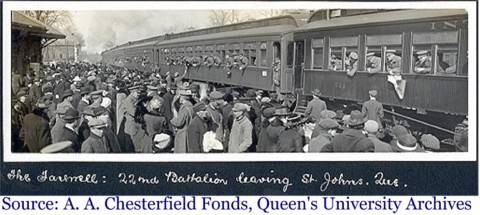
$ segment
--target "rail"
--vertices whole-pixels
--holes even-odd
[[[410,117],[388,110],[385,110],[384,108],[384,112],[400,117],[405,119],[413,121],[417,123],[419,123],[444,132],[455,135],[456,133],[450,130],[434,125],[417,119]]]

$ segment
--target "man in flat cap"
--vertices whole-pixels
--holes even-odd
[[[373,142],[363,133],[364,125],[367,120],[364,116],[363,113],[357,110],[352,110],[350,116],[345,122],[347,128],[340,134],[335,135],[331,142],[327,144],[322,148],[321,152],[374,152],[375,148]]]
[[[415,53],[417,57],[415,63],[414,68],[414,72],[421,74],[433,73],[432,68],[433,67],[432,58],[430,51],[426,50],[420,50]],[[444,71],[443,69],[438,62],[439,61],[437,58],[437,65],[436,67],[437,73],[443,73]]]
[[[370,97],[369,101],[364,102],[362,108],[362,112],[367,118],[367,120],[373,120],[377,122],[379,126],[379,128],[383,128],[382,123],[383,118],[384,116],[383,105],[379,102],[376,99],[378,91],[373,89],[369,91],[369,97]]]
[[[210,101],[206,109],[209,112],[212,119],[216,126],[217,127],[215,131],[217,140],[223,143],[224,142],[223,117],[221,110],[221,108],[223,105],[225,101],[224,100],[224,93],[218,91],[214,91],[210,93],[209,98]]]
[[[103,121],[99,119],[93,118],[93,119],[89,120],[88,125],[90,129],[90,134],[88,138],[82,143],[81,150],[82,153],[108,153],[111,151],[107,140],[104,134],[103,128],[107,127],[106,126],[106,125]]]
[[[234,117],[234,121],[232,127],[229,140],[228,149],[228,153],[238,153],[247,152],[249,148],[252,144],[252,138],[253,126],[252,124],[246,115],[250,108],[248,105],[241,103],[236,103],[232,109]]]
[[[46,98],[43,97],[38,100],[34,109],[31,113],[27,114],[24,119],[22,128],[20,132],[20,138],[24,143],[26,145],[29,152],[40,152],[41,149],[48,145],[52,143],[50,130],[48,117],[46,113],[49,104]]]
[[[258,142],[256,148],[256,152],[276,152],[278,149],[278,139],[281,133],[285,128],[282,122],[275,114],[276,107],[268,107],[262,110],[262,115],[265,119],[262,123],[262,128],[259,135]]]
[[[320,98],[321,95],[320,90],[316,89],[313,91],[312,92],[312,100],[308,102],[307,107],[305,111],[305,116],[308,117],[312,118],[315,121],[320,120],[321,116],[321,112],[327,109],[326,103],[322,100]]]
[[[330,118],[324,118],[319,121],[316,128],[318,128],[318,134],[315,136],[312,135],[312,138],[309,144],[308,148],[308,152],[321,152],[321,150],[325,145],[329,144],[335,135],[336,131],[336,129],[341,126],[334,120]]]

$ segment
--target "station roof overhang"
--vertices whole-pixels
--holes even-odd
[[[29,35],[36,36],[47,39],[64,39],[67,37],[66,36],[57,30],[50,26],[48,26],[35,19],[32,18],[22,13],[17,11],[13,11],[12,14],[12,30],[25,31],[29,33]]]

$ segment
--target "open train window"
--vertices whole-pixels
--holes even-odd
[[[457,70],[458,54],[458,35],[456,31],[447,31],[443,32],[413,33],[413,54],[412,67],[414,72],[418,74],[430,74],[451,75],[455,75]]]
[[[330,52],[330,56],[329,69],[340,71],[344,71],[357,70],[358,60],[359,57],[358,53],[358,42],[359,40],[357,36],[353,37],[332,37],[330,40],[330,45],[331,47]]]
[[[273,62],[277,61],[278,60],[276,59],[281,60],[281,47],[280,42],[274,42],[273,45],[273,59],[272,63]]]
[[[312,55],[313,69],[323,69],[324,61],[324,53],[323,55],[324,47],[324,40],[322,39],[312,39]]]
[[[266,42],[262,42],[260,46],[260,58],[261,66],[268,66],[267,59],[267,47]]]
[[[365,69],[369,72],[386,72],[394,74],[397,74],[401,73],[402,51],[402,34],[392,34],[390,35],[367,35],[367,50],[365,64],[366,62]]]
[[[287,66],[288,68],[292,68],[293,66],[293,60],[294,46],[294,42],[292,41],[293,42],[288,42],[287,49]]]

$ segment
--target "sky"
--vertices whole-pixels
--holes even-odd
[[[128,42],[173,32],[182,32],[189,28],[193,28],[197,29],[210,27],[209,14],[210,10],[138,10],[122,11],[118,10],[112,11],[102,11],[96,10],[94,11],[70,11],[72,15],[72,21],[83,35],[85,42],[84,50],[91,53],[99,53],[115,45],[119,45]],[[239,10],[242,18],[247,19],[252,17],[263,18],[265,11],[257,10]]]
[[[159,35],[169,32],[182,31],[190,27],[197,28],[204,28],[210,25],[208,17],[209,13],[207,10],[154,10],[146,11],[71,11],[72,15],[72,20],[78,29],[82,33],[85,40],[85,46],[83,49],[89,52],[100,52],[112,46],[112,44],[117,45],[132,41]]]

